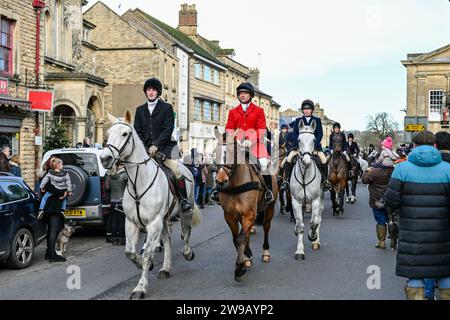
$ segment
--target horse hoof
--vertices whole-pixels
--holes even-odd
[[[167,271],[161,270],[158,274],[158,279],[169,279],[170,275],[171,274]]]
[[[308,233],[308,239],[312,242],[313,242],[317,240],[317,233],[314,237],[310,235],[310,233]]]
[[[254,227],[252,227],[250,231],[250,234],[255,234],[256,232],[256,228]]]
[[[296,253],[295,258],[297,261],[300,260],[305,260],[305,254],[297,254]]]
[[[271,259],[270,255],[263,255],[262,258],[262,262],[267,263],[271,261]]]
[[[251,268],[253,265],[252,260],[246,260],[244,264],[245,267],[247,268]]]
[[[243,269],[241,270],[237,270],[236,269],[234,278],[236,282],[241,282],[239,283],[243,282],[244,279],[247,271],[245,270],[247,269]]]
[[[315,252],[316,251],[320,250],[320,244],[312,244],[312,248]]]
[[[145,292],[133,292],[130,297],[130,300],[140,300],[144,299],[146,295]]]
[[[191,253],[187,255],[184,256],[187,261],[191,261],[194,260],[195,256],[195,254],[192,250]]]

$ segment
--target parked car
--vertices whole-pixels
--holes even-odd
[[[102,150],[94,148],[81,148],[73,149],[57,149],[46,152],[43,158],[43,165],[52,156],[56,156],[62,160],[64,165],[64,170],[68,171],[73,187],[72,195],[68,197],[67,210],[65,211],[66,219],[70,220],[79,225],[98,224],[103,225],[110,212],[110,202],[104,187],[105,181],[106,171],[101,164],[100,157]]]
[[[35,247],[46,238],[46,226],[44,222],[37,220],[37,213],[39,206],[39,199],[22,178],[13,176],[12,174],[2,172],[0,175],[0,264],[6,263],[7,266],[15,269],[21,269],[26,268],[31,265],[33,260]]]

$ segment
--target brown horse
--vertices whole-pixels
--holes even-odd
[[[344,194],[348,179],[348,164],[342,152],[341,146],[343,142],[340,140],[342,139],[341,135],[333,135],[332,139],[333,147],[333,154],[329,160],[328,169],[329,174],[328,178],[332,186],[331,194],[331,198],[333,209],[333,216],[339,215],[340,213],[343,214],[344,210]]]
[[[252,267],[252,252],[250,248],[250,238],[251,230],[255,223],[255,220],[258,214],[263,213],[263,218],[264,240],[262,258],[262,262],[270,262],[269,241],[269,231],[271,227],[271,222],[274,214],[275,204],[268,206],[265,204],[264,195],[263,180],[259,175],[256,166],[246,159],[237,161],[237,150],[236,143],[228,144],[226,151],[227,155],[234,155],[234,161],[226,161],[226,164],[218,164],[218,171],[216,177],[217,188],[220,193],[220,203],[224,211],[224,217],[232,233],[233,241],[237,251],[237,255],[235,273],[235,280],[241,282],[246,272],[246,268]],[[272,175],[272,189],[276,201],[277,195],[276,178]],[[219,156],[219,159],[230,158],[225,156]],[[216,135],[220,141],[222,137],[217,134]],[[220,150],[217,154],[223,154]],[[239,231],[239,224],[242,226]]]

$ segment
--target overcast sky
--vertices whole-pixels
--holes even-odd
[[[361,130],[365,129],[367,115],[383,111],[390,112],[402,126],[404,113],[400,110],[406,108],[406,69],[399,61],[406,59],[407,53],[430,52],[450,43],[450,2],[446,0],[302,0],[189,0],[102,0],[120,15],[130,8],[139,8],[174,27],[178,26],[178,11],[182,3],[196,4],[198,13],[198,33],[211,40],[219,40],[222,48],[233,48],[237,51],[234,59],[249,67],[261,67],[261,89],[274,97],[283,107],[298,107],[302,100],[309,98],[321,104],[330,118],[341,123],[346,130],[354,129]],[[89,0],[86,10],[97,1]]]

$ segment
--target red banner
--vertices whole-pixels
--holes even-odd
[[[9,93],[8,86],[8,79],[2,78],[0,78],[0,94],[7,95]]]
[[[53,92],[51,91],[41,91],[29,90],[28,93],[28,99],[32,104],[31,109],[35,111],[40,111],[51,112],[53,107]]]

